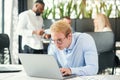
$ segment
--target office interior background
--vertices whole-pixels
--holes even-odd
[[[17,28],[18,17],[19,13],[28,9],[31,9],[33,4],[35,0],[0,0],[0,5],[1,3],[0,10],[0,33],[5,33],[9,35],[10,41],[10,50],[12,61],[13,64],[17,64],[19,63],[18,58],[18,38],[16,30]],[[120,0],[43,0],[45,3],[45,10],[50,9],[52,8],[53,10],[54,5],[58,6],[60,3],[64,3],[65,5],[62,7],[66,7],[67,4],[71,1],[76,4],[80,4],[82,1],[86,3],[87,7],[86,6],[86,11],[90,11],[92,8],[92,14],[89,18],[89,15],[88,18],[93,19],[95,14],[96,14],[96,6],[97,4],[99,8],[101,3],[105,4],[107,9],[111,8],[110,7],[110,5],[112,5],[112,9],[110,14],[109,17],[110,18],[120,18],[118,14],[119,12],[120,14]],[[56,12],[57,12],[55,18],[52,14],[52,11],[47,17],[47,19],[59,19],[62,17],[57,13],[61,13],[60,12],[57,8]],[[73,11],[70,15],[72,16],[69,16],[73,19],[82,19],[84,18],[83,15],[81,15],[78,17],[75,16],[75,12]],[[104,10],[101,10],[102,13],[105,13]],[[79,8],[75,9],[79,11]],[[120,44],[118,43],[117,44],[118,47]],[[120,30],[116,30],[114,31],[118,31]],[[120,38],[119,40],[116,42],[119,42]],[[46,18],[45,16],[44,18]],[[118,29],[120,29],[119,27]],[[119,26],[120,28],[120,25]],[[118,52],[119,54],[119,51]]]

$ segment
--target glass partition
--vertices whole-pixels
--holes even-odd
[[[0,0],[0,33],[2,33],[2,0]]]

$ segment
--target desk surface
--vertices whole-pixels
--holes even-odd
[[[0,73],[0,80],[54,80],[52,79],[38,78],[34,77],[30,77],[26,74],[24,70],[20,72],[4,73]],[[96,75],[92,76],[81,76],[69,79],[67,80],[120,80],[120,75]]]

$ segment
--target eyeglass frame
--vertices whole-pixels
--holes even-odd
[[[59,39],[55,40],[52,40],[51,38],[50,43],[55,44],[55,43],[60,44],[62,44],[65,39],[66,38],[67,38],[70,33],[67,33],[64,38]]]

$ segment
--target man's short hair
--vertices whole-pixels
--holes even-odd
[[[39,3],[44,5],[46,4],[42,1],[44,0],[36,0],[35,3]]]
[[[50,31],[53,32],[61,32],[65,34],[65,36],[66,36],[70,33],[72,32],[70,24],[69,24],[62,20],[59,20],[55,22],[50,26]]]

